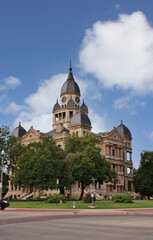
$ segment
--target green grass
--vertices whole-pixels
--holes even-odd
[[[60,204],[46,203],[43,201],[23,201],[25,200],[19,201],[11,200],[9,201],[10,205],[10,208],[28,208],[51,209],[72,209],[73,207],[73,201],[68,201],[65,203]],[[96,201],[95,203],[96,209],[105,209],[132,208],[153,208],[153,201],[151,200],[134,200],[134,202],[132,203],[114,203],[111,201]],[[86,203],[85,203],[82,201],[76,201],[76,209],[87,209],[92,204]]]

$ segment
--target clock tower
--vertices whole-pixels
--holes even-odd
[[[61,95],[60,93],[61,101],[61,106],[58,102],[54,105],[53,112],[53,129],[56,129],[57,125],[62,124],[63,126],[64,127],[68,129],[69,127],[70,122],[74,114],[80,110],[80,98],[81,94],[80,93],[80,89],[78,85],[75,81],[73,75],[71,66],[71,62],[70,65],[68,77],[66,81],[63,85],[61,89]]]

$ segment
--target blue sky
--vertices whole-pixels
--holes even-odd
[[[121,120],[130,129],[133,139],[133,158],[134,166],[138,168],[141,150],[152,150],[153,140],[153,110],[152,112],[153,93],[153,4],[151,0],[108,0],[76,0],[78,1],[70,0],[0,0],[0,125],[6,125],[10,126],[11,131],[18,125],[19,120],[27,131],[33,125],[34,128],[46,132],[52,129],[52,108],[55,103],[57,98],[60,100],[60,90],[63,83],[66,79],[69,67],[70,59],[72,60],[73,73],[77,82],[80,86],[82,98],[88,106],[90,111],[90,117],[93,128],[93,132],[108,131],[119,125]]]

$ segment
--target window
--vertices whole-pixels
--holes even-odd
[[[55,114],[55,119],[57,122],[58,118],[58,114]]]
[[[64,113],[63,111],[63,119],[65,119],[66,115],[65,111]]]
[[[128,181],[128,191],[131,191],[131,185],[132,187],[131,181]]]
[[[115,149],[112,150],[112,155],[115,156]]]
[[[69,113],[69,117],[72,118],[73,116],[73,111],[70,111]]]
[[[130,161],[130,154],[131,153],[127,152],[127,160]]]

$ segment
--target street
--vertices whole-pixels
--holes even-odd
[[[1,222],[0,227],[0,240],[37,240],[41,239],[48,240],[89,240],[93,239],[122,240],[128,239],[137,240],[148,240],[152,239],[153,233],[153,214],[144,214],[122,215],[91,215],[81,214],[83,215],[69,213],[65,214],[58,213],[23,213],[18,214],[16,213],[0,212],[0,218]]]

